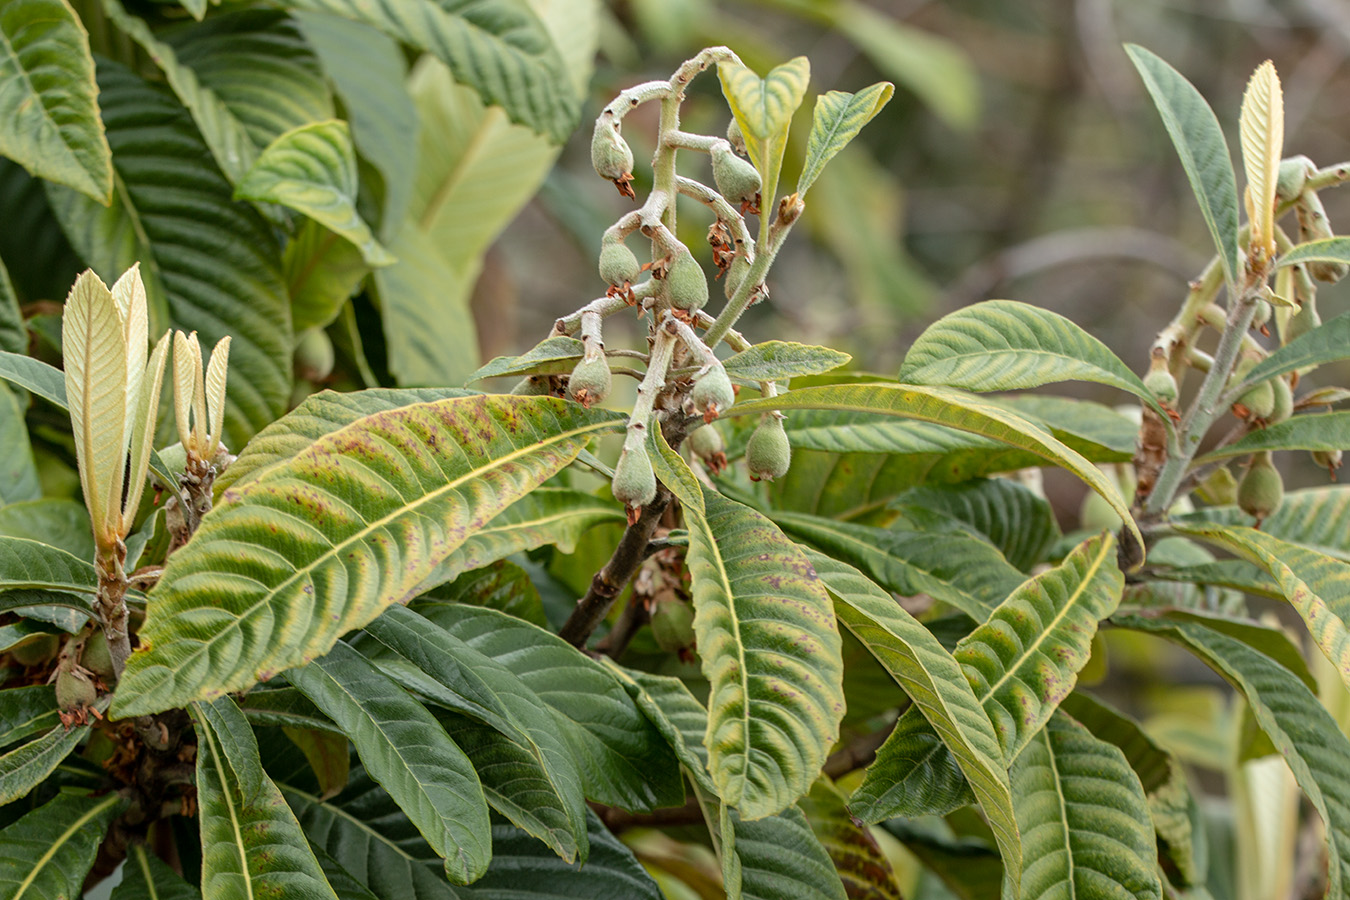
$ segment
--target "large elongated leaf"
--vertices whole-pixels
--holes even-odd
[[[696,633],[704,673],[711,685],[706,736],[710,770],[721,800],[751,820],[778,813],[809,790],[837,734],[844,710],[841,643],[825,589],[801,551],[769,519],[694,482],[683,462],[658,438],[659,457],[668,474],[664,480],[682,503],[691,538],[686,562],[692,579]]]
[[[1246,385],[1261,383],[1273,377],[1310,366],[1315,366],[1345,358],[1350,355],[1350,312],[1337,317],[1298,337],[1273,352],[1251,369],[1242,383]],[[1350,248],[1350,239],[1341,239],[1346,241]]]
[[[735,354],[724,361],[726,372],[732,379],[748,383],[778,380],[823,373],[842,366],[852,359],[849,355],[829,348],[782,341],[768,341],[748,348]]]
[[[90,519],[84,505],[74,500],[48,498],[29,502],[14,503],[0,509],[0,537],[16,537],[34,540],[62,549],[81,559],[93,559],[94,549]]]
[[[1350,487],[1339,485],[1288,492],[1280,509],[1262,522],[1262,533],[1296,543],[1350,563]],[[1209,523],[1232,526],[1248,524],[1252,518],[1235,505],[1203,509],[1177,518],[1184,523]]]
[[[854,94],[836,91],[831,91],[817,97],[807,147],[807,153],[796,192],[803,198],[826,164],[855,137],[861,130],[889,101],[894,93],[894,85],[881,81]]]
[[[684,794],[678,764],[665,739],[636,705],[621,682],[613,674],[552,633],[494,610],[453,604],[418,602],[412,608],[479,652],[505,666],[553,710],[556,727],[581,774],[587,798],[633,810],[647,810],[682,803]]]
[[[899,524],[891,528],[869,527],[798,514],[778,513],[775,518],[788,534],[858,568],[886,589],[909,596],[925,593],[956,608],[981,622],[1026,578],[989,543],[962,530],[958,521],[944,517],[928,517],[938,527],[933,531]]]
[[[90,732],[89,726],[80,726],[67,729],[56,726],[43,735],[11,751],[0,757],[0,805],[7,804],[26,795],[49,776],[57,767]]]
[[[955,658],[929,632],[886,593],[852,567],[819,554],[809,553],[808,557],[835,598],[835,608],[840,620],[876,657],[909,696],[933,730],[942,738],[984,809],[1004,856],[1011,863],[1021,857],[1007,773],[998,736]],[[868,820],[856,797],[852,805],[854,814]]]
[[[800,809],[792,806],[775,815],[750,821],[734,812],[728,813],[734,834],[730,847],[724,846],[723,852],[733,854],[734,882],[726,888],[729,900],[846,900],[845,889],[832,859],[815,835]]]
[[[1153,900],[1162,896],[1149,811],[1141,784],[1119,748],[1096,738],[1087,729],[1062,713],[1054,716],[1020,754],[1011,774],[1024,851],[1020,869],[1020,897],[1029,900],[1051,897],[1126,897]]]
[[[1079,380],[1107,384],[1152,402],[1152,394],[1139,379],[1106,345],[1060,314],[1015,301],[990,300],[955,311],[928,328],[909,348],[898,376],[902,382],[948,386],[980,391],[1024,389],[1062,381]]]
[[[1281,85],[1273,63],[1267,60],[1256,69],[1247,86],[1241,106],[1240,125],[1241,148],[1247,182],[1246,195],[1253,252],[1271,253],[1275,247],[1274,228],[1278,173],[1284,142],[1284,106]]]
[[[98,113],[97,90],[87,34],[74,10],[64,0],[26,0],[7,4],[0,12],[0,155],[14,159],[35,176],[70,186],[104,205],[112,194],[113,176],[110,153]]]
[[[1258,724],[1284,758],[1299,785],[1323,821],[1330,856],[1328,896],[1338,896],[1350,879],[1350,784],[1343,775],[1350,767],[1350,742],[1312,691],[1295,674],[1240,640],[1193,621],[1132,615],[1113,619],[1114,624],[1164,637],[1189,649],[1243,693]]]
[[[1297,245],[1280,257],[1278,263],[1280,267],[1302,263],[1315,262],[1343,262],[1350,263],[1350,237],[1334,237],[1332,238],[1312,241]]]
[[[263,677],[320,656],[345,632],[369,622],[390,604],[408,599],[426,576],[476,529],[571,461],[591,436],[614,428],[623,417],[548,398],[476,396],[407,406],[368,416],[316,440],[296,456],[247,483],[226,491],[190,546],[174,554],[157,588],[142,634],[143,647],[133,654],[119,686],[116,715],[134,715],[249,686]]]
[[[0,260],[0,350],[21,354],[28,346],[28,337],[18,299],[4,263]]]
[[[47,685],[34,685],[25,687],[10,688],[0,692],[0,746],[7,746],[26,737],[51,728],[59,723],[59,708],[56,702],[54,687]]]
[[[138,260],[150,303],[152,332],[158,334],[172,322],[197,331],[208,345],[231,334],[231,383],[226,405],[227,442],[235,448],[284,410],[290,394],[292,348],[289,313],[276,241],[264,220],[247,206],[232,202],[230,185],[213,163],[188,113],[164,86],[150,84],[117,63],[107,62],[99,66],[100,98],[119,185],[112,207],[105,209],[68,190],[48,189],[52,205],[68,237],[86,261],[108,282]]]
[[[1221,447],[1202,456],[1198,462],[1209,462],[1263,451],[1286,450],[1311,450],[1334,451],[1350,446],[1350,410],[1327,413],[1295,416],[1281,423],[1251,432],[1236,442]]]
[[[562,57],[540,20],[526,5],[489,0],[470,7],[449,9],[431,0],[389,1],[358,5],[347,0],[285,0],[288,8],[331,13],[371,25],[406,43],[430,53],[448,66],[458,81],[475,89],[487,103],[501,106],[512,120],[561,142],[575,126],[579,103],[563,71]]]
[[[96,799],[62,792],[47,803],[0,831],[0,896],[8,900],[41,900],[81,897],[83,883],[108,826],[126,803],[117,793],[111,793]]]
[[[715,798],[717,789],[711,778],[708,766],[708,751],[703,742],[707,727],[707,709],[690,692],[684,682],[672,677],[625,669],[604,659],[610,670],[616,674],[642,711],[666,740],[688,776],[702,793]]]
[[[478,369],[467,380],[468,384],[486,378],[522,374],[564,374],[570,372],[583,354],[583,343],[577,339],[565,336],[551,336],[520,356],[497,357]]]
[[[42,493],[22,409],[15,394],[4,385],[0,385],[0,507],[15,502],[37,500]]]
[[[1218,251],[1227,282],[1235,284],[1241,271],[1241,257],[1237,241],[1239,212],[1235,175],[1223,132],[1213,112],[1194,86],[1171,66],[1151,52],[1137,45],[1127,43],[1126,50],[1150,94],[1177,151]]]
[[[192,708],[198,735],[196,777],[202,848],[202,884],[205,897],[252,897],[272,893],[277,895],[293,893],[308,897],[338,900],[326,880],[294,815],[286,805],[277,787],[263,769],[256,740],[248,722],[229,697],[207,704],[197,704]]]
[[[926,486],[913,489],[901,495],[890,507],[910,516],[917,510],[946,513],[966,523],[989,540],[1013,566],[1027,572],[1041,560],[1051,544],[1060,534],[1051,506],[1045,499],[1011,479],[996,478],[975,480],[948,486]]]
[[[846,798],[835,785],[822,778],[798,804],[817,839],[827,851],[848,897],[867,897],[873,900],[902,900],[893,867],[868,828],[850,814]]]
[[[444,861],[446,874],[454,883],[465,884],[476,880],[485,871],[492,852],[484,836],[489,826],[487,805],[472,764],[425,707],[344,643],[337,643],[328,655],[289,673],[289,679],[350,736],[367,772],[389,792]]]
[[[1184,532],[1227,550],[1258,565],[1274,578],[1285,598],[1303,619],[1318,646],[1340,675],[1343,682],[1350,686],[1350,564],[1254,529],[1234,526],[1200,527],[1190,526]]]
[[[370,228],[357,211],[357,166],[349,128],[344,121],[331,119],[301,126],[282,134],[267,146],[237,184],[234,197],[276,203],[295,210],[322,224],[359,248],[366,263],[371,266],[389,265],[395,260],[379,243]]]
[[[157,856],[142,845],[136,844],[129,849],[121,883],[113,891],[109,900],[200,900],[201,894]]]
[[[307,220],[301,225],[298,234],[287,243],[283,255],[283,269],[291,304],[293,327],[298,335],[311,328],[326,327],[335,320],[371,270],[365,262],[356,246],[314,221]]]
[[[62,371],[39,360],[7,351],[0,351],[0,378],[10,383],[34,393],[63,410],[67,409],[64,376]]]
[[[24,589],[52,590],[88,594],[93,594],[97,589],[97,576],[92,564],[65,551],[41,542],[24,538],[0,536],[0,591]]]
[[[1040,427],[1015,414],[964,393],[946,388],[905,385],[873,384],[810,388],[792,391],[769,400],[763,399],[733,406],[725,415],[732,416],[760,413],[771,410],[823,409],[873,413],[934,423],[983,436],[1029,452],[1071,471],[1103,497],[1124,520],[1134,541],[1142,548],[1142,538],[1119,491],[1101,472],[1078,453]]]

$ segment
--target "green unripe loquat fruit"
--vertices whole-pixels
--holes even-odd
[[[719,192],[732,204],[754,204],[761,190],[762,184],[760,176],[752,164],[740,157],[726,144],[718,143],[713,145],[710,152],[714,181]]]
[[[55,684],[57,705],[63,710],[74,710],[92,705],[97,700],[98,690],[86,674],[80,671],[61,669],[56,678]]]
[[[1282,160],[1279,167],[1276,194],[1280,201],[1287,202],[1297,199],[1303,192],[1307,177],[1315,167],[1309,158],[1305,156],[1297,156]]]
[[[747,445],[746,459],[751,479],[756,481],[765,480],[772,481],[785,475],[789,469],[791,454],[791,446],[779,415],[769,414],[763,418],[753,433]]]
[[[751,265],[749,258],[743,254],[737,254],[733,259],[724,277],[724,292],[726,297],[729,301],[736,293],[749,270]]]
[[[727,140],[738,153],[742,154],[746,154],[746,146],[743,133],[736,119],[733,117],[730,121],[727,128],[726,133]]]
[[[114,669],[106,636],[102,629],[98,628],[93,631],[86,640],[81,656],[80,663],[83,667],[95,673],[107,683],[111,683],[114,673]]]
[[[1327,451],[1311,451],[1311,457],[1314,464],[1327,469],[1334,481],[1336,477],[1336,471],[1341,467],[1343,460],[1343,451],[1339,450]]]
[[[605,283],[615,287],[621,287],[625,284],[631,284],[636,281],[641,271],[639,262],[631,250],[622,241],[604,245],[600,255],[598,266],[600,276]]]
[[[620,134],[618,123],[608,116],[601,116],[597,121],[594,128],[591,151],[593,167],[602,178],[614,181],[631,176],[634,160],[631,149]]]
[[[1277,424],[1286,420],[1293,414],[1294,402],[1292,391],[1288,381],[1282,377],[1274,377],[1270,381],[1274,401],[1272,411],[1265,418],[1268,425]]]
[[[715,425],[707,424],[693,430],[687,439],[687,445],[692,453],[702,460],[714,473],[719,473],[728,466],[723,439]]]
[[[1247,514],[1255,517],[1258,527],[1267,518],[1277,512],[1282,503],[1284,495],[1284,486],[1279,472],[1272,464],[1269,452],[1262,452],[1254,455],[1251,464],[1239,484],[1237,498],[1239,507]]]
[[[723,367],[719,364],[712,367],[702,374],[697,376],[690,394],[690,400],[695,412],[704,417],[705,423],[710,422],[733,405],[735,401],[734,389]]]
[[[41,665],[46,663],[54,657],[61,647],[57,635],[45,635],[39,634],[28,638],[13,646],[9,651],[17,663],[25,667]]]
[[[615,497],[631,510],[646,506],[654,500],[656,495],[656,479],[644,445],[641,441],[630,440],[626,441],[615,469],[615,474],[612,484],[612,490]]]
[[[601,402],[609,395],[612,384],[612,376],[606,359],[602,356],[582,358],[575,366],[568,380],[567,393],[568,398],[580,403],[588,408],[596,403]]]
[[[1179,397],[1179,388],[1176,380],[1165,364],[1157,367],[1151,367],[1143,380],[1146,388],[1162,403],[1166,405],[1174,405]]]
[[[513,387],[511,394],[519,396],[547,396],[551,394],[549,385],[548,376],[526,376]]]
[[[306,330],[299,335],[293,357],[293,363],[296,376],[301,379],[312,382],[322,382],[332,373],[335,363],[335,352],[331,340],[322,328],[313,328]]]
[[[671,598],[657,600],[651,616],[651,624],[653,635],[659,647],[666,652],[677,653],[693,646],[695,642],[694,621],[695,613],[691,604],[678,599]]]
[[[709,296],[707,278],[702,268],[689,252],[681,251],[675,256],[666,274],[667,289],[671,304],[677,309],[690,312],[699,310],[707,303]]]

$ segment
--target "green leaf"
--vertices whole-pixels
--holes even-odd
[[[1279,510],[1263,521],[1261,531],[1271,536],[1295,543],[1350,563],[1350,486],[1338,485],[1287,492]],[[1181,524],[1247,525],[1252,518],[1236,506],[1223,506],[1198,510],[1176,518]]]
[[[1186,773],[1179,758],[1158,744],[1137,721],[1095,698],[1076,690],[1063,701],[1060,708],[1085,727],[1098,739],[1119,748],[1138,778],[1145,792],[1153,825],[1163,851],[1177,868],[1185,884],[1203,884],[1207,873],[1200,868],[1204,861],[1197,848],[1203,853],[1205,834],[1194,827],[1198,806],[1189,788]]]
[[[1013,567],[987,542],[960,529],[960,523],[950,518],[929,517],[929,521],[908,527],[903,522],[889,528],[870,527],[780,511],[774,518],[793,539],[806,541],[831,556],[856,567],[886,589],[907,596],[927,594],[958,609],[980,622],[985,620],[1002,601],[1024,581],[1025,575]]]
[[[827,852],[848,897],[867,897],[871,900],[902,900],[893,867],[868,828],[850,815],[846,798],[830,781],[821,778],[798,804],[817,839]]]
[[[774,201],[792,117],[802,101],[809,83],[810,67],[807,57],[799,56],[773,69],[762,79],[750,69],[738,63],[722,62],[718,64],[718,73],[724,96],[742,133],[749,158],[759,173],[763,182],[762,201],[766,208]]]
[[[832,90],[817,97],[813,112],[812,125],[808,140],[805,163],[797,185],[797,194],[803,198],[826,164],[855,137],[861,130],[890,100],[894,93],[894,85],[882,81],[854,94]]]
[[[33,636],[60,634],[59,630],[45,624],[26,620],[15,622],[0,626],[0,652],[4,652]],[[0,746],[4,745],[6,741],[0,740]],[[0,693],[0,697],[4,697],[8,694]],[[3,727],[0,727],[0,733],[3,733]]]
[[[287,687],[275,689],[255,689],[244,696],[241,702],[241,710],[249,721],[256,726],[273,726],[303,728],[313,730],[327,730],[334,733],[341,733],[339,728],[296,688]]]
[[[863,781],[850,797],[850,810],[863,821],[871,823],[894,817],[916,818],[928,815],[943,815],[977,800],[955,757],[927,720],[915,709],[911,708],[900,717],[891,733],[879,750]],[[1012,836],[1008,846],[1016,850],[1018,838],[1015,830],[1005,832]],[[1000,817],[1011,817],[1011,809],[995,807]],[[1010,806],[1010,799],[999,798],[1000,805]]]
[[[234,198],[276,203],[299,212],[320,223],[359,248],[366,263],[372,267],[392,264],[396,260],[379,243],[357,210],[357,165],[349,128],[345,121],[331,119],[304,125],[286,132],[269,144],[236,185]]]
[[[92,559],[95,553],[89,516],[83,504],[73,500],[47,498],[39,500],[15,503],[0,508],[0,537],[14,537],[35,540],[64,550],[81,559]]]
[[[278,788],[263,770],[256,739],[245,717],[228,697],[209,704],[195,704],[192,709],[198,737],[196,779],[202,848],[201,879],[204,897],[252,897],[258,895],[295,895],[336,900],[293,813],[287,807]]]
[[[958,900],[987,900],[999,895],[1003,877],[1003,867],[997,854],[987,842],[976,837],[955,837],[944,821],[931,819],[925,820],[891,819],[881,825],[887,832],[904,843],[905,847],[939,878]]]
[[[71,6],[62,0],[29,0],[21,5],[8,4],[0,16],[0,124],[0,154],[16,161],[36,177],[68,185],[106,206],[112,193],[113,175],[109,149],[99,117],[97,89],[87,33]]]
[[[346,735],[326,729],[309,729],[286,725],[281,730],[303,752],[318,783],[322,796],[326,798],[338,794],[345,786],[350,772],[350,749]]]
[[[444,857],[446,874],[454,883],[467,884],[483,875],[492,854],[484,836],[489,826],[487,805],[472,764],[424,707],[347,645],[339,642],[327,655],[289,673],[287,677],[351,738],[366,770],[393,797],[440,856]]]
[[[0,350],[0,378],[10,383],[36,394],[64,411],[68,408],[66,400],[64,376],[61,370],[41,361],[21,354]]]
[[[524,355],[496,357],[469,376],[467,383],[498,376],[530,374],[565,374],[570,372],[582,355],[583,346],[581,341],[567,336],[552,336],[541,342]]]
[[[156,855],[139,844],[134,844],[129,848],[121,883],[113,889],[110,900],[200,900],[201,894]]]
[[[0,507],[15,502],[36,500],[42,495],[25,420],[25,411],[12,391],[0,383]]]
[[[326,327],[336,320],[342,309],[371,270],[355,245],[314,221],[307,219],[285,247],[282,262],[287,291],[291,299],[291,312],[295,333],[299,334],[310,328]]]
[[[367,416],[314,441],[299,454],[226,491],[189,546],[174,554],[154,592],[138,651],[133,654],[119,686],[116,716],[137,715],[236,690],[325,653],[341,634],[368,623],[387,606],[407,599],[443,558],[460,546],[473,530],[565,466],[593,435],[616,429],[624,417],[548,398],[474,396],[406,406]]]
[[[0,260],[0,350],[22,354],[28,346],[28,334],[15,291],[4,263]]]
[[[1061,315],[1020,302],[1004,300],[990,300],[952,312],[928,328],[910,346],[898,376],[902,382],[963,388],[980,392],[1030,388],[1063,381],[1077,380],[1107,384],[1153,403],[1153,396],[1143,383],[1107,346]]]
[[[1277,424],[1251,432],[1234,443],[1225,445],[1199,458],[1196,462],[1203,463],[1245,455],[1260,451],[1287,450],[1339,450],[1350,446],[1350,411],[1299,415]]]
[[[566,74],[560,52],[537,15],[523,5],[490,0],[453,11],[429,0],[387,0],[355,7],[340,0],[285,0],[284,6],[291,9],[326,12],[368,24],[445,62],[459,82],[474,89],[487,103],[502,107],[510,119],[559,142],[565,140],[577,122],[579,101]]]
[[[829,348],[782,341],[770,341],[755,345],[728,358],[723,363],[727,373],[732,379],[748,384],[824,373],[847,363],[853,358],[849,355]]]
[[[1018,757],[1011,774],[1020,830],[1024,837],[1018,896],[1027,900],[1068,896],[1111,896],[1160,899],[1163,891],[1158,875],[1152,825],[1142,786],[1119,748],[1098,739],[1066,714],[1054,715]]]
[[[110,823],[126,804],[123,798],[115,792],[96,799],[63,792],[51,800],[0,831],[0,896],[8,900],[47,900],[51,898],[72,898],[81,896],[84,881]]]
[[[1027,451],[1069,470],[1102,496],[1123,519],[1138,546],[1142,548],[1142,538],[1119,491],[1101,472],[1078,453],[1038,426],[1015,414],[966,394],[946,388],[905,385],[873,384],[810,388],[795,390],[771,399],[763,399],[734,406],[724,414],[730,416],[748,415],[772,410],[823,409],[874,413],[935,423],[990,438]]]
[[[483,655],[504,665],[553,710],[556,727],[581,773],[587,798],[631,810],[644,811],[683,803],[683,789],[677,761],[660,733],[636,706],[622,683],[609,671],[550,632],[496,611],[477,607],[417,601],[412,608]]]
[[[310,846],[327,880],[340,900],[378,900],[377,896],[367,887],[355,878],[351,873],[311,839]]]
[[[914,94],[948,126],[959,131],[970,131],[978,121],[980,108],[980,90],[978,74],[974,63],[963,49],[953,42],[901,21],[881,11],[856,2],[844,2],[832,6],[829,15],[834,25],[870,57],[880,71]]]
[[[1157,635],[1188,648],[1245,695],[1257,723],[1285,759],[1298,784],[1321,817],[1330,856],[1328,896],[1338,896],[1350,879],[1350,784],[1343,775],[1350,770],[1350,743],[1317,697],[1295,674],[1241,641],[1196,622],[1172,618],[1150,618],[1134,615],[1112,619],[1116,625]]]
[[[361,770],[354,769],[348,787],[338,797],[325,801],[291,784],[282,783],[281,790],[307,834],[328,855],[341,861],[344,868],[382,900],[458,900],[459,896],[440,873],[441,861],[390,796]]]
[[[43,735],[0,756],[0,805],[7,804],[25,796],[45,780],[89,733],[91,729],[86,725],[67,729],[58,725]]]
[[[1275,579],[1284,597],[1302,618],[1317,645],[1331,662],[1345,684],[1350,686],[1350,572],[1350,563],[1330,557],[1255,529],[1231,526],[1182,526],[1179,530],[1255,563]]]
[[[729,812],[734,837],[733,848],[723,847],[723,853],[734,848],[735,868],[739,875],[740,891],[728,886],[728,899],[755,900],[845,900],[845,891],[832,859],[816,837],[800,809],[789,807],[776,815],[750,821],[733,811]]]
[[[709,766],[720,798],[750,820],[778,813],[809,790],[837,734],[844,709],[841,644],[826,592],[802,552],[767,518],[710,490],[695,495],[687,479],[673,478],[666,483],[681,501],[691,537],[686,563],[692,580],[696,633],[704,674],[712,684],[705,744],[710,753]],[[661,454],[667,465],[686,472],[683,462]]]
[[[699,790],[713,798],[717,792],[708,769],[708,751],[703,742],[708,720],[707,711],[703,704],[695,698],[683,681],[676,678],[622,668],[606,658],[601,659],[622,683],[639,708],[666,740],[688,776]]]
[[[1045,499],[1011,479],[977,479],[953,485],[938,485],[918,487],[902,494],[891,505],[892,509],[911,514],[916,510],[945,513],[966,523],[992,543],[1015,568],[1025,572],[1041,561],[1052,543],[1059,537],[1060,532],[1050,505]]]
[[[11,611],[21,616],[53,624],[64,631],[72,633],[83,627],[88,619],[95,617],[92,595],[29,589],[19,589],[0,592],[0,611]]]
[[[1234,170],[1222,130],[1212,110],[1193,85],[1171,66],[1151,52],[1137,45],[1127,43],[1125,48],[1150,94],[1176,149],[1219,253],[1220,260],[1229,286],[1236,283],[1242,271],[1242,259],[1237,242],[1239,210]]]
[[[382,236],[389,237],[404,218],[417,161],[419,122],[417,112],[406,88],[407,64],[396,40],[360,23],[336,16],[299,12],[294,16],[308,44],[315,50],[342,101],[357,150],[378,171],[383,181]],[[349,60],[360,58],[361,66],[350,66]]]
[[[112,207],[105,209],[67,190],[48,187],[49,198],[66,234],[85,260],[108,282],[139,259],[151,310],[151,333],[159,334],[172,323],[199,331],[202,342],[211,346],[227,333],[233,337],[230,354],[232,378],[226,404],[226,441],[234,448],[285,410],[290,395],[292,337],[278,249],[269,225],[249,207],[232,202],[230,185],[208,158],[208,152],[189,115],[165,87],[148,83],[117,63],[99,64],[100,97],[119,184]]]
[[[481,606],[499,611],[546,629],[548,624],[539,590],[522,567],[502,559],[483,567],[471,569],[455,579],[424,594],[422,598]],[[578,492],[577,497],[589,497]]]
[[[14,537],[0,537],[0,591],[23,589],[51,590],[92,595],[97,589],[97,576],[92,564],[65,551],[38,541]]]
[[[1350,357],[1350,313],[1346,313],[1331,320],[1298,337],[1273,352],[1251,369],[1242,382],[1241,387],[1257,384],[1290,372]],[[1345,239],[1349,247],[1350,239]]]
[[[956,659],[943,648],[934,636],[886,593],[851,567],[813,552],[807,556],[836,599],[835,608],[840,621],[871,651],[914,702],[915,707],[948,748],[982,806],[1005,856],[1011,861],[1021,858],[1008,778],[999,739]],[[853,813],[866,821],[876,821],[856,793],[850,804]],[[903,729],[919,723],[920,717],[910,716]]]
[[[1337,262],[1350,263],[1350,237],[1334,237],[1332,238],[1312,241],[1297,245],[1280,257],[1276,267],[1312,262]]]

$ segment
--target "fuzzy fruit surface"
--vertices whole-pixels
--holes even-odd
[[[656,495],[656,478],[644,446],[636,442],[624,448],[615,468],[615,474],[612,484],[612,490],[615,497],[631,509],[645,506],[653,501]]]
[[[64,710],[72,710],[91,705],[97,700],[97,689],[89,678],[81,672],[63,670],[58,673],[55,686],[56,698],[59,707]]]
[[[592,148],[592,162],[596,172],[603,178],[610,180],[618,180],[631,175],[634,161],[632,152],[625,140],[620,135],[617,127],[608,116],[602,116],[597,122],[593,133]]]
[[[677,599],[664,599],[657,602],[652,614],[651,625],[654,637],[659,647],[664,651],[673,653],[695,645],[694,621],[694,610],[691,604]]]
[[[752,479],[772,481],[785,475],[789,469],[791,454],[791,447],[781,419],[776,416],[767,416],[758,426],[747,444],[746,459]]]
[[[718,190],[726,199],[734,204],[753,203],[761,190],[762,184],[760,175],[750,163],[736,155],[728,145],[718,143],[714,145],[710,153],[714,180]]]
[[[734,404],[735,396],[734,389],[723,367],[719,365],[710,369],[696,380],[689,396],[695,411],[705,416],[705,421],[709,421],[728,409]]]
[[[640,265],[634,253],[624,243],[616,242],[605,246],[601,252],[598,264],[599,273],[603,281],[611,286],[618,287],[636,282],[640,271]]]
[[[1258,454],[1238,486],[1238,505],[1246,513],[1256,518],[1258,523],[1272,515],[1280,508],[1284,495],[1284,486],[1279,472],[1273,465],[1268,454]]]
[[[699,310],[707,303],[709,296],[707,278],[702,268],[688,252],[680,252],[673,261],[666,276],[670,302],[675,308],[691,312]]]
[[[609,394],[612,384],[612,376],[607,362],[603,356],[592,358],[584,358],[578,362],[569,378],[567,390],[567,397],[589,408],[596,403],[602,402]]]

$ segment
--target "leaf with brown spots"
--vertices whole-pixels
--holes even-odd
[[[240,690],[327,653],[339,636],[370,621],[391,604],[406,601],[436,566],[495,516],[572,461],[593,436],[622,427],[623,416],[550,398],[481,395],[408,405],[364,417],[316,439],[290,459],[272,465],[225,492],[190,543],[173,556],[155,590],[141,638],[143,647],[133,654],[118,690],[116,716],[141,715]]]

